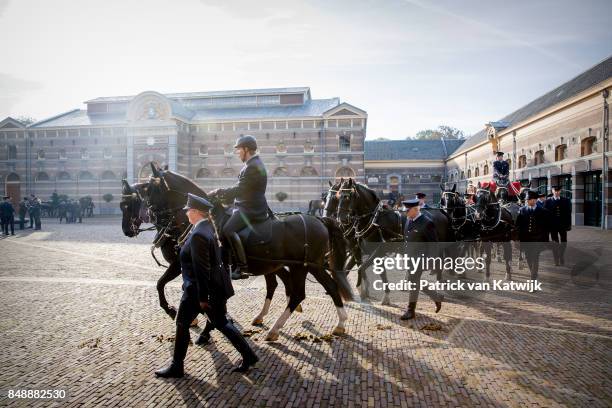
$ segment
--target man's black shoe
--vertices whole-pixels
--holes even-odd
[[[168,367],[155,371],[156,377],[167,378],[180,378],[184,376],[184,369],[182,364],[177,364],[173,361]]]
[[[239,366],[234,368],[232,371],[234,372],[238,372],[242,373],[246,372],[254,365],[259,361],[259,358],[255,355],[254,354],[247,358],[244,358]]]

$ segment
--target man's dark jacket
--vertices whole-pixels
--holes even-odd
[[[228,300],[234,293],[230,277],[224,268],[222,262],[221,251],[214,234],[214,229],[210,221],[206,220],[196,225],[182,246],[180,256],[184,295],[197,296],[200,302],[212,302]]]
[[[249,159],[241,170],[239,175],[238,182],[232,187],[225,189],[219,189],[218,194],[224,200],[228,201],[233,199],[236,208],[243,214],[250,218],[254,218],[265,217],[268,212],[268,207],[265,195],[267,183],[267,174],[265,166],[257,154]]]
[[[542,207],[536,206],[534,210],[530,210],[526,205],[519,210],[516,223],[518,230],[520,242],[548,242],[549,238],[550,224],[550,212]]]
[[[549,212],[550,210],[551,222],[550,229],[553,231],[571,231],[571,203],[569,199],[561,196],[558,200],[552,197],[546,200],[544,206]]]
[[[6,201],[0,203],[0,216],[3,218],[9,218],[13,217],[15,212],[14,208],[10,202]]]

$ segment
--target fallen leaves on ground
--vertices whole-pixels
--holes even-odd
[[[427,324],[421,327],[420,330],[435,331],[445,331],[445,330],[440,324],[436,323],[427,323]]]

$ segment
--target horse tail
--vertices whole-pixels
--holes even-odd
[[[319,218],[328,230],[330,249],[330,269],[332,276],[332,278],[338,286],[338,291],[343,300],[347,301],[351,301],[354,299],[351,287],[346,276],[346,272],[343,268],[346,261],[347,255],[346,243],[343,235],[341,231],[334,220],[330,218],[325,217]]]

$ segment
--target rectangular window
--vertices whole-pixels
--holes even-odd
[[[274,129],[274,122],[262,122],[262,129]]]
[[[351,150],[350,141],[350,137],[345,135],[341,135],[343,136],[339,136],[339,151],[342,152],[350,152]]]
[[[328,127],[331,128],[336,128],[337,126],[337,120],[328,120]]]
[[[306,121],[303,121],[303,128],[314,128],[315,126],[315,122],[310,120]]]
[[[276,122],[276,129],[287,129],[287,122],[285,121],[278,121],[280,122]]]
[[[250,122],[249,125],[249,129],[252,130],[259,130],[259,122]]]
[[[347,128],[351,126],[351,120],[349,119],[340,119],[342,120],[338,120],[338,127],[345,128]]]
[[[288,122],[289,128],[294,129],[303,127],[301,121],[290,121]]]
[[[208,126],[208,130],[209,132],[220,131],[221,129],[221,124],[217,123],[209,123]]]
[[[235,130],[248,130],[248,123],[246,122],[240,122],[235,124]]]
[[[352,127],[359,128],[363,127],[362,126],[362,120],[360,119],[353,119],[352,122]]]
[[[257,104],[260,105],[279,105],[280,103],[280,96],[278,95],[272,95],[268,96],[257,96]]]
[[[233,131],[233,123],[223,123],[223,131]]]

